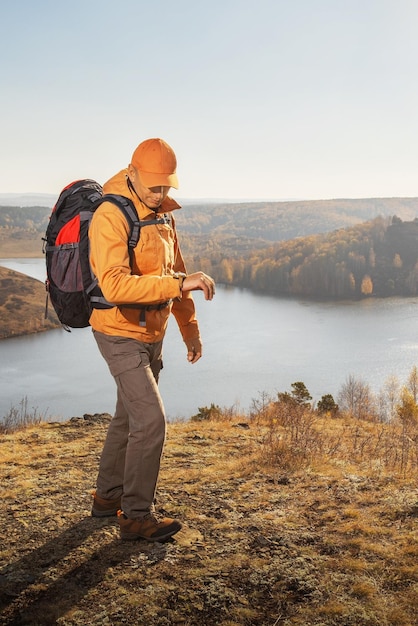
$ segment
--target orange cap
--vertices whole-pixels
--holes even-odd
[[[158,138],[153,138],[144,141],[137,147],[132,156],[131,163],[139,172],[142,182],[146,187],[167,186],[178,188],[178,181],[176,173],[177,162],[175,154],[172,148],[164,141]]]

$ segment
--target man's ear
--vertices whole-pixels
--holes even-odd
[[[128,166],[128,175],[131,181],[133,181],[135,178],[137,173],[136,170],[132,164],[131,162]]]

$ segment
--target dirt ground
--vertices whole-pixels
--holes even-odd
[[[121,542],[115,518],[95,519],[89,513],[100,451],[110,416],[96,414],[62,423],[43,424],[0,436],[1,533],[0,604],[0,625],[151,625],[224,626],[243,625],[266,626],[293,625],[412,626],[417,623],[418,589],[418,500],[415,482],[380,471],[369,472],[342,461],[290,471],[280,468],[270,469],[264,463],[266,439],[260,426],[243,421],[170,423],[158,493],[157,510],[182,519],[184,529],[167,543]]]

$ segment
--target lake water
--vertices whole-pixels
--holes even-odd
[[[251,401],[264,392],[274,396],[280,391],[291,391],[291,383],[303,381],[316,402],[330,392],[335,398],[349,374],[367,383],[378,393],[389,376],[396,375],[401,383],[405,383],[413,366],[418,365],[418,299],[371,299],[360,302],[318,303],[256,295],[244,290],[218,287],[214,301],[206,302],[199,291],[194,295],[203,339],[204,357],[193,366],[186,361],[186,349],[179,335],[174,318],[170,320],[164,351],[164,367],[160,380],[160,387],[169,419],[188,418],[213,402],[223,407],[236,406],[246,412],[251,405]],[[113,413],[115,398],[115,385],[92,337],[91,328],[74,330],[70,333],[60,329],[33,335],[2,340],[0,348],[0,418],[27,396],[29,410],[35,408],[50,419],[65,419],[86,413],[105,412]],[[0,264],[44,281],[44,259],[0,259]]]

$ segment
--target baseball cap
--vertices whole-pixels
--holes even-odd
[[[131,163],[139,172],[141,178],[141,182],[147,187],[162,186],[169,186],[178,189],[178,181],[176,173],[177,162],[175,154],[172,148],[164,141],[158,138],[151,138],[140,143],[132,155]]]

